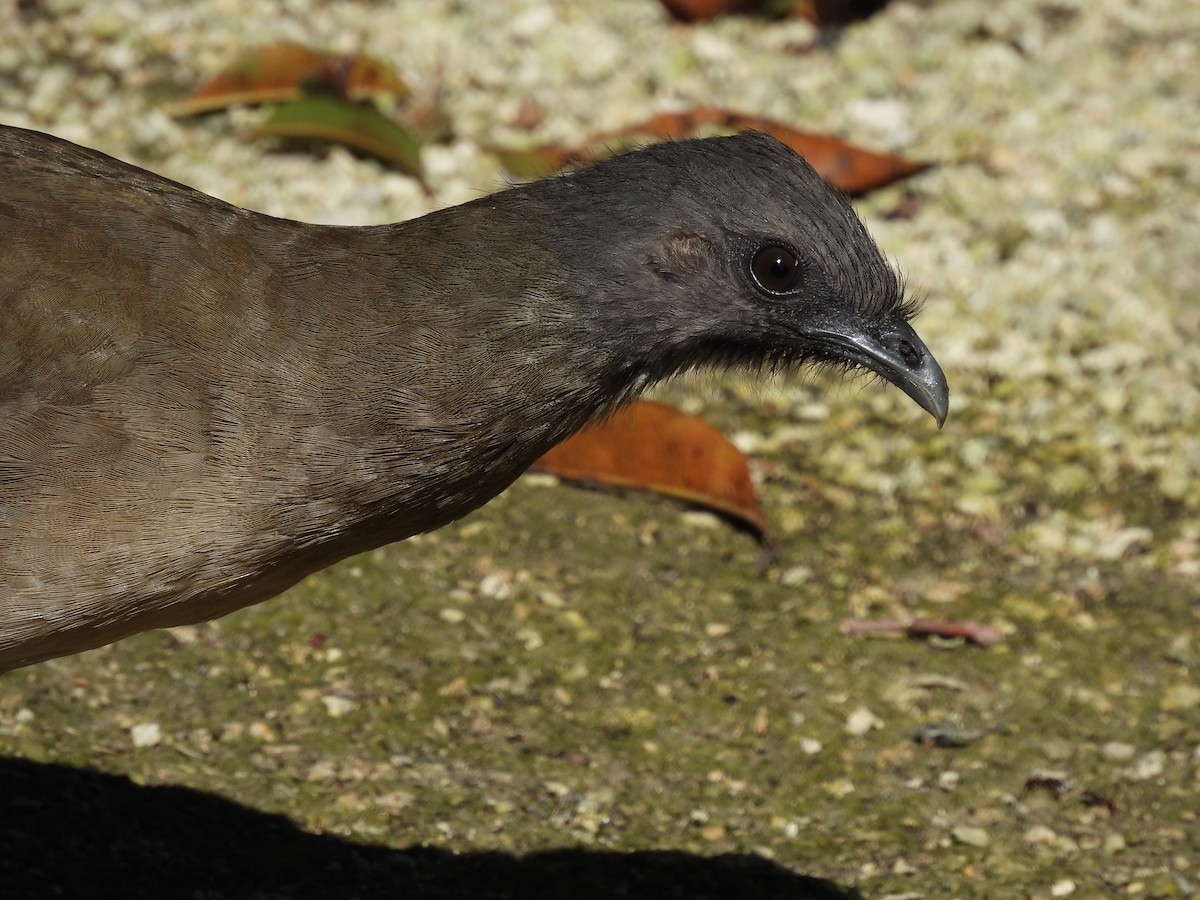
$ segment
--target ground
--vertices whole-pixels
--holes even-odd
[[[1200,8],[1189,2],[893,2],[875,19],[818,42],[807,25],[734,18],[693,28],[670,24],[651,0],[588,3],[90,3],[45,1],[35,14],[0,13],[0,121],[39,128],[110,152],[243,205],[295,218],[346,223],[396,220],[479,195],[502,183],[487,143],[578,139],[687,104],[720,104],[940,163],[934,170],[859,203],[872,231],[926,301],[916,326],[945,367],[953,395],[943,432],[893,388],[802,374],[689,378],[659,393],[725,428],[750,455],[781,548],[765,569],[754,537],[666,501],[579,490],[533,475],[458,525],[347,561],[266,604],[206,625],[153,633],[0,678],[0,879],[10,896],[303,897],[918,897],[1188,897],[1200,890],[1200,257]],[[280,38],[383,56],[448,110],[454,138],[426,151],[431,197],[407,178],[340,151],[318,158],[244,140],[246,114],[175,123],[159,110],[247,45]],[[843,618],[977,620],[1005,633],[998,646],[842,635]],[[514,126],[532,102],[542,116],[532,137]]]

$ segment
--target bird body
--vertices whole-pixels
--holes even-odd
[[[398,224],[350,228],[305,224],[246,211],[101,154],[34,132],[0,126],[0,670],[87,649],[145,629],[205,620],[276,595],[310,573],[357,552],[440,527],[488,501],[552,446],[661,378],[703,363],[822,361],[874,368],[943,419],[947,394],[940,370],[911,329],[901,287],[851,210],[795,154],[761,135],[679,143],[654,148]],[[841,340],[889,344],[887,364]],[[798,280],[785,285],[790,258]]]

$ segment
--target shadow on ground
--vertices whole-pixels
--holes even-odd
[[[850,900],[859,896],[823,880],[795,874],[765,859],[748,855],[699,856],[671,851],[625,853],[576,849],[553,850],[519,857],[497,852],[454,854],[426,847],[397,849],[304,832],[282,816],[260,812],[190,788],[136,785],[126,777],[12,758],[0,760],[0,891],[7,900],[56,897],[91,897],[296,900],[402,897],[406,900],[437,900],[470,897],[479,900],[590,900],[596,898],[719,900],[726,898],[766,900]]]

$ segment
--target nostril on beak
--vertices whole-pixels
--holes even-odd
[[[904,363],[911,368],[916,368],[924,361],[924,354],[910,343],[907,339],[902,339],[899,343],[898,348],[898,352]]]

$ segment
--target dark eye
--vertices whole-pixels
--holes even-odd
[[[750,272],[756,283],[764,290],[772,294],[784,294],[796,291],[800,286],[802,279],[800,263],[793,251],[779,245],[769,244],[756,250],[750,262]]]

